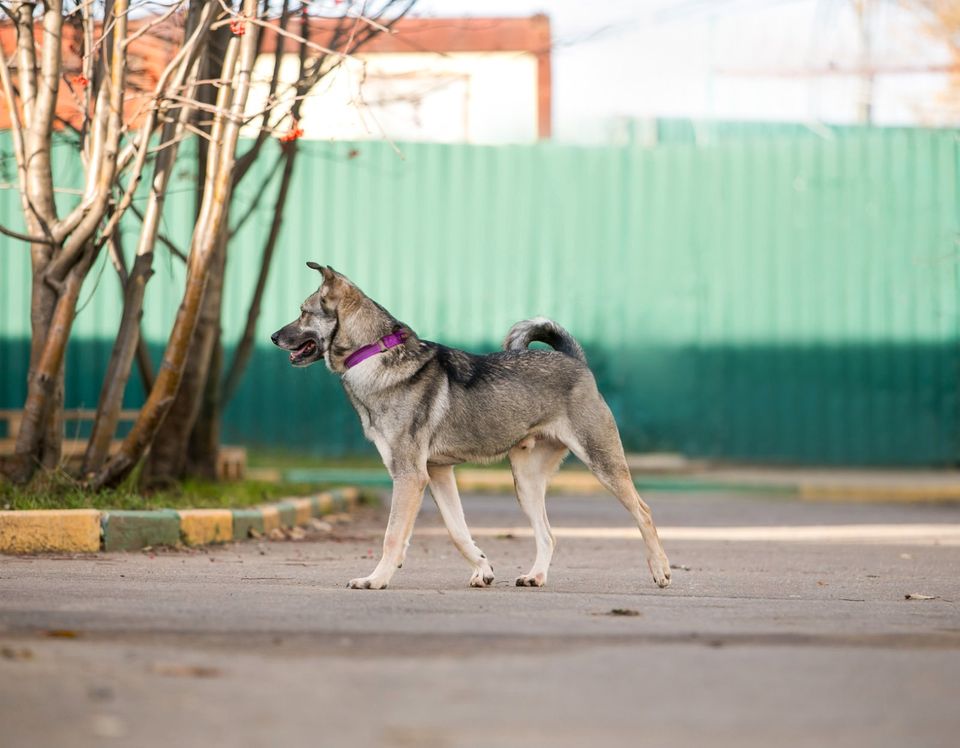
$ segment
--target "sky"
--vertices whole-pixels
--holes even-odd
[[[600,3],[581,0],[420,0],[415,14],[429,16],[550,15],[554,41],[553,58],[554,131],[556,140],[578,142],[611,142],[623,131],[623,121],[632,118],[673,117],[837,123],[856,122],[864,90],[860,77],[848,75],[803,75],[804,71],[851,70],[861,65],[858,25],[851,0],[609,0]],[[897,0],[872,0],[869,27],[872,64],[888,69],[947,64],[948,53],[925,34]],[[947,84],[944,73],[880,75],[872,91],[875,124],[946,124],[936,99]]]

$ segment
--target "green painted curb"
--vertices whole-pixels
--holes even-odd
[[[257,509],[232,509],[233,521],[233,540],[239,540],[248,539],[251,535],[251,529],[261,534],[265,533],[263,514],[261,510]]]
[[[106,551],[138,550],[147,546],[169,545],[174,546],[180,543],[180,519],[178,513],[173,510],[141,511],[136,510],[127,511],[110,511],[104,513],[101,520],[102,530],[102,548]]]
[[[280,522],[282,527],[290,528],[296,526],[297,512],[297,506],[281,500],[281,502],[274,504],[279,514]]]

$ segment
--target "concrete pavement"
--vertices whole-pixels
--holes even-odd
[[[369,511],[329,533],[310,533],[305,541],[252,543],[157,553],[0,558],[0,715],[4,747],[45,745],[434,746],[731,745],[954,746],[960,724],[960,546],[885,538],[873,542],[665,540],[675,570],[673,587],[659,591],[648,577],[639,538],[561,537],[547,589],[515,588],[512,579],[533,561],[533,540],[508,532],[481,538],[499,579],[491,590],[468,589],[469,568],[439,532],[439,517],[427,502],[405,565],[386,592],[346,590],[344,582],[373,568],[383,526],[383,511]],[[659,525],[672,528],[960,524],[960,507],[945,505],[806,504],[781,497],[670,494],[647,496]],[[557,497],[547,500],[551,521],[556,528],[629,528],[628,516],[611,497]],[[470,496],[466,502],[467,521],[474,527],[511,528],[526,524],[514,500],[504,496]]]

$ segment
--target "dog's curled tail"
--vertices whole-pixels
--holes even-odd
[[[503,350],[512,351],[525,350],[533,341],[542,342],[561,352],[586,364],[587,360],[582,348],[572,335],[557,323],[544,317],[537,317],[515,323],[507,334],[503,344]]]

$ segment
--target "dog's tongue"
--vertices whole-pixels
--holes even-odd
[[[313,341],[308,341],[296,349],[290,352],[289,357],[290,361],[294,363],[309,355],[315,349],[316,345]]]

